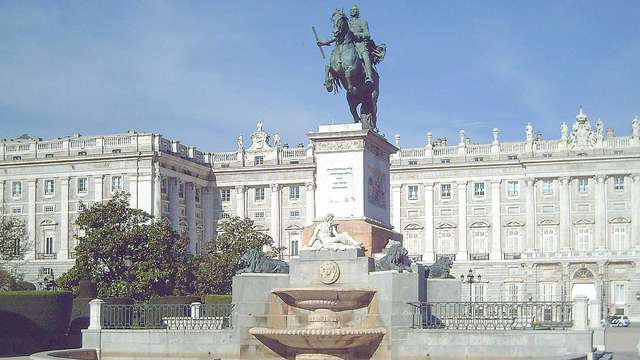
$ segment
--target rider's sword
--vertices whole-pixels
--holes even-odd
[[[320,41],[315,28],[316,27],[312,26],[312,30],[314,34],[316,41],[317,44]],[[318,44],[319,49],[321,53],[323,59],[325,59],[325,55],[321,45]]]

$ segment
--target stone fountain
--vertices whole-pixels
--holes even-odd
[[[235,277],[233,293],[240,314],[247,313],[247,317],[239,321],[254,340],[253,346],[246,349],[245,358],[330,359],[382,359],[390,357],[391,330],[395,327],[406,326],[410,323],[406,309],[406,301],[417,300],[418,276],[413,272],[383,271],[391,269],[377,266],[373,258],[366,256],[362,245],[348,234],[338,232],[332,216],[328,215],[317,225],[308,243],[301,251],[299,258],[290,260],[290,274],[242,274]],[[254,299],[262,293],[263,303],[247,303],[247,299]]]

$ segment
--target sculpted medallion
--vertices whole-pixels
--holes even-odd
[[[339,279],[340,275],[340,271],[339,267],[336,262],[332,261],[326,261],[321,264],[319,269],[320,275],[320,279],[323,284],[329,285],[335,283]]]

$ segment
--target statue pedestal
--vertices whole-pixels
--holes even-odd
[[[394,231],[390,223],[390,155],[399,150],[375,131],[363,128],[361,123],[322,125],[317,132],[308,134],[308,138],[314,143],[314,149],[316,165],[316,192],[315,213],[318,219],[332,212],[339,232],[345,232],[364,245],[368,256],[381,251],[389,239],[401,241],[402,236]],[[313,224],[304,229],[304,244],[307,244],[315,226]]]

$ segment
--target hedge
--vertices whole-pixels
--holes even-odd
[[[66,347],[65,341],[71,313],[73,297],[71,292],[53,291],[9,291],[0,293],[0,343],[0,354],[10,354],[41,351],[45,349]]]
[[[196,302],[201,302],[201,298],[199,296],[191,295],[187,295],[185,296],[172,296],[152,297],[148,300],[150,304],[190,304]]]
[[[232,301],[232,296],[230,295],[206,295],[205,294],[204,299],[205,304],[230,304]]]

